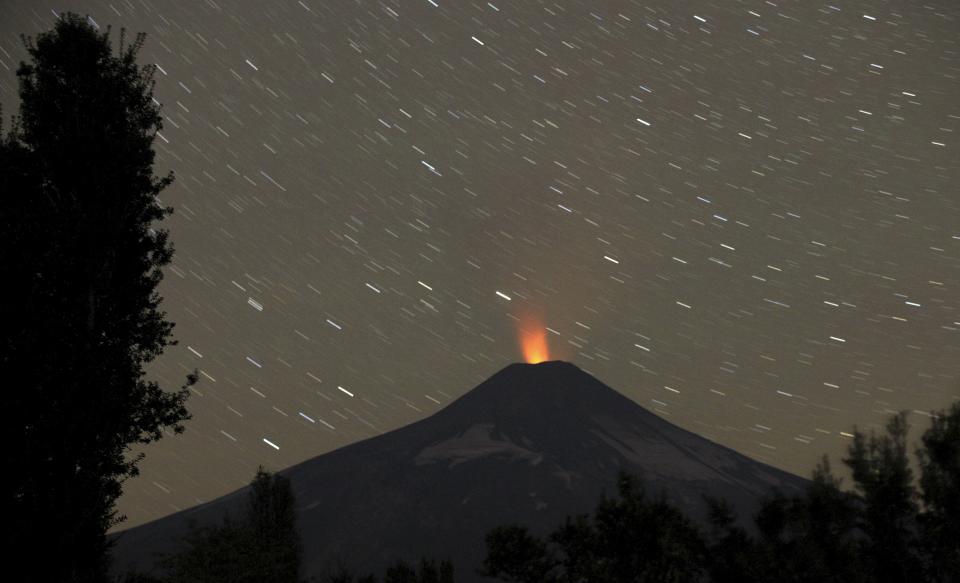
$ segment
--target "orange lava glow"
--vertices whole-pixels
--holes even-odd
[[[518,325],[518,333],[521,350],[523,354],[524,361],[529,364],[537,364],[549,360],[549,352],[547,338],[547,332],[540,318],[534,315],[526,314],[520,318]]]

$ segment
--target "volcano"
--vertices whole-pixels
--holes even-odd
[[[316,575],[335,558],[359,571],[379,574],[398,557],[412,562],[423,556],[454,561],[457,582],[491,581],[474,574],[484,558],[484,534],[495,526],[514,523],[528,525],[533,533],[543,535],[562,523],[567,515],[593,511],[602,494],[616,495],[615,479],[619,470],[640,474],[651,496],[665,490],[668,499],[696,522],[705,525],[706,509],[703,494],[727,499],[737,509],[742,525],[757,510],[761,497],[775,487],[788,494],[798,494],[808,481],[761,463],[664,421],[569,362],[551,361],[538,364],[511,364],[434,415],[407,426],[339,449],[279,472],[290,479],[298,503],[297,518],[304,546],[304,575]],[[211,502],[117,534],[116,567],[149,570],[155,553],[171,551],[191,522],[214,524],[228,511],[236,517],[247,495],[244,488]]]

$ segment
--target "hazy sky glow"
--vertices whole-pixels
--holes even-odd
[[[156,95],[165,117],[154,171],[178,176],[161,197],[177,211],[167,222],[177,253],[161,290],[180,345],[169,349],[150,372],[172,389],[194,368],[200,369],[186,434],[149,447],[140,477],[128,483],[119,507],[133,526],[231,491],[251,480],[258,463],[275,470],[430,415],[510,362],[522,361],[521,338],[545,338],[551,358],[567,359],[670,421],[767,463],[806,476],[822,452],[838,461],[851,426],[873,427],[897,409],[916,410],[914,426],[958,396],[960,349],[960,6],[953,0],[836,3],[771,1],[405,0],[122,0],[74,2],[7,0],[0,11],[0,97],[7,117],[17,109],[15,67],[26,56],[17,35],[52,29],[55,10],[89,14],[98,25],[149,33],[139,61],[158,64]]]

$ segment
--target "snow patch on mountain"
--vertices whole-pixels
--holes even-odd
[[[631,463],[643,467],[649,474],[681,480],[702,480],[721,479],[728,482],[732,481],[721,471],[689,455],[674,444],[659,440],[645,439],[626,432],[609,432],[596,428],[590,431]]]
[[[536,467],[543,459],[543,455],[509,441],[491,437],[495,424],[474,424],[461,435],[436,443],[421,450],[414,459],[415,465],[420,465],[443,462],[449,462],[449,468],[465,462],[492,456],[502,457],[503,456],[525,461]]]

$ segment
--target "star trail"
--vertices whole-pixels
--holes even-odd
[[[878,428],[894,410],[909,409],[916,439],[929,413],[957,399],[960,344],[960,7],[953,1],[908,2],[668,1],[239,0],[127,0],[68,2],[13,0],[4,3],[0,40],[0,100],[8,117],[18,103],[15,69],[27,57],[18,36],[49,30],[62,10],[88,15],[95,27],[148,33],[139,60],[156,66],[156,96],[165,122],[155,141],[157,175],[173,170],[177,179],[160,197],[177,212],[164,222],[177,251],[160,290],[179,345],[168,348],[149,373],[171,390],[197,368],[186,433],[148,446],[139,477],[126,483],[119,507],[130,527],[219,496],[247,484],[259,463],[274,471],[431,415],[504,366],[525,359],[518,338],[538,331],[552,358],[567,359],[671,422],[772,465],[806,477],[824,452],[838,471],[853,425]]]

